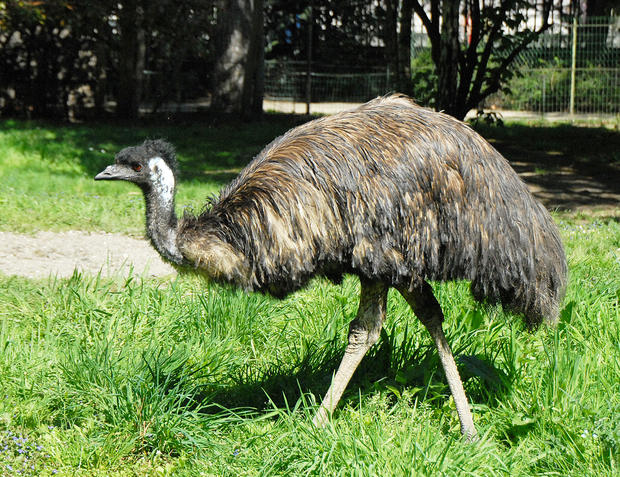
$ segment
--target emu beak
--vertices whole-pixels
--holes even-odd
[[[101,172],[94,177],[94,180],[122,180],[126,179],[126,172],[123,167],[116,164],[113,164],[108,166]]]

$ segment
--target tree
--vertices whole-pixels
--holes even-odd
[[[141,74],[141,101],[148,104],[151,112],[155,112],[165,103],[171,101],[181,102],[185,100],[205,96],[209,89],[210,75],[213,69],[212,58],[213,51],[214,5],[213,0],[152,0],[143,3],[144,15],[143,25],[145,41],[145,56],[142,69],[135,72]],[[111,46],[117,59],[119,70],[124,56],[114,42]]]
[[[435,107],[462,120],[470,109],[477,107],[483,99],[500,90],[512,74],[511,67],[513,61],[521,52],[550,26],[549,20],[554,4],[553,0],[467,0],[431,0],[427,2],[411,0],[413,10],[423,23],[431,45],[431,57],[436,69],[438,80],[435,102]],[[538,27],[532,27],[529,21],[535,12],[538,20]]]
[[[142,97],[142,91],[145,65],[146,45],[145,18],[145,8],[141,0],[124,0],[119,11],[120,40],[119,45],[119,78],[117,96],[117,105],[116,112],[119,117],[133,119],[138,117],[140,104]]]
[[[385,47],[385,56],[390,74],[391,86],[393,90],[408,94],[411,94],[412,85],[411,80],[411,52],[412,4],[412,0],[385,0],[385,25],[383,31],[383,36]]]
[[[29,2],[10,0],[0,3],[0,108],[11,113],[32,116],[71,116],[73,108],[78,107],[86,90],[95,91],[100,64],[94,54],[98,44],[98,35],[105,35],[109,26],[100,12],[100,2],[93,2],[92,8],[79,8],[79,3],[62,0],[51,0],[44,2]]]
[[[334,1],[330,0],[271,0],[266,3],[265,19],[267,42],[267,58],[284,59],[301,62],[305,62],[308,57],[307,46],[311,43],[312,51],[313,71],[339,71],[348,72],[385,66],[386,60],[383,48],[378,45],[376,40],[382,37],[385,23],[385,9],[380,2],[355,0]],[[308,42],[308,6],[312,4],[312,41]]]
[[[588,0],[584,3],[586,3],[585,13],[587,18],[605,16],[609,16],[614,8],[619,8],[618,0]]]
[[[137,118],[140,106],[147,99],[154,110],[169,99],[195,98],[206,94],[210,70],[210,42],[213,19],[213,3],[207,0],[55,0],[30,2],[8,0],[0,2],[0,109],[4,112],[33,116],[60,116],[71,118],[87,112],[102,115],[107,99],[115,99],[117,104],[116,115],[126,118]]]
[[[242,114],[246,118],[255,117],[262,112],[264,47],[263,14],[263,0],[220,0],[217,5],[217,21],[215,41],[215,60],[212,87],[212,108],[219,111]]]
[[[581,47],[587,48],[590,52],[588,60],[603,65],[612,67],[615,65],[613,52],[612,54],[608,46],[608,36],[612,30],[606,26],[611,22],[610,16],[614,8],[620,9],[620,3],[616,0],[586,0],[583,23],[578,29],[579,36],[578,43]],[[579,67],[589,66],[583,59],[578,64]]]

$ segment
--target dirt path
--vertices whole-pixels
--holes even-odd
[[[41,231],[34,235],[25,235],[8,232],[0,232],[0,272],[9,275],[17,275],[32,278],[47,278],[48,276],[69,277],[77,270],[83,273],[95,275],[100,272],[105,276],[119,274],[125,276],[130,272],[145,276],[164,276],[176,273],[172,267],[163,262],[147,241],[132,238],[117,234],[93,233],[74,231],[56,233],[47,231]]]

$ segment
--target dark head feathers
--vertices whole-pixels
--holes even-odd
[[[178,172],[178,163],[176,157],[176,152],[174,146],[168,142],[162,139],[158,139],[152,140],[148,139],[144,141],[141,147],[145,148],[150,157],[161,157],[171,169],[176,177]]]
[[[116,154],[115,161],[118,164],[132,164],[136,162],[147,164],[150,159],[157,157],[162,158],[176,177],[177,176],[178,168],[175,149],[171,144],[162,139],[151,140],[149,139],[144,141],[141,145],[136,146],[126,147]]]

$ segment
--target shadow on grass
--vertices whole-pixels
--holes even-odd
[[[72,124],[44,121],[2,120],[0,124],[10,148],[22,153],[34,154],[43,161],[59,161],[80,162],[79,172],[92,177],[113,160],[115,153],[125,147],[137,144],[148,138],[163,138],[173,143],[177,150],[182,180],[215,181],[229,182],[267,144],[287,130],[310,118],[281,114],[268,114],[260,121],[249,123],[235,119],[209,115],[177,116],[173,118],[153,118],[135,122],[122,122],[102,121],[84,124]]]
[[[344,350],[335,345],[306,356],[302,362],[291,365],[286,364],[257,372],[247,368],[234,378],[235,384],[217,389],[211,388],[203,394],[203,398],[212,404],[207,406],[208,412],[218,412],[222,409],[250,409],[259,413],[278,408],[284,408],[297,401],[304,395],[315,395],[318,405],[327,391],[333,376],[340,362]],[[360,393],[366,395],[377,392],[390,394],[394,399],[399,398],[406,389],[413,390],[416,395],[438,407],[442,407],[451,395],[435,349],[431,344],[412,349],[406,342],[395,349],[390,339],[384,333],[384,339],[365,356],[346,389],[339,407],[350,400],[358,401]],[[484,401],[490,407],[500,401],[510,387],[509,378],[502,370],[487,362],[474,356],[462,356],[457,358],[468,396],[474,402]]]
[[[620,202],[620,133],[611,129],[573,126],[565,124],[540,126],[540,125],[511,124],[504,127],[492,127],[480,125],[475,128],[501,152],[509,161],[511,165],[528,185],[533,194],[549,209],[574,209],[594,206],[617,207]]]
[[[217,182],[223,186],[234,178],[241,169],[272,140],[289,129],[310,119],[306,116],[279,114],[265,114],[261,121],[249,123],[234,118],[203,114],[177,114],[145,119],[137,122],[102,121],[83,124],[6,120],[0,122],[5,135],[5,142],[19,151],[38,154],[42,161],[57,161],[80,162],[75,174],[94,175],[113,160],[114,154],[124,147],[136,144],[147,138],[165,138],[174,144],[178,152],[182,180],[195,180],[201,182]],[[478,131],[502,153],[530,187],[533,193],[549,208],[572,209],[590,205],[617,206],[620,196],[620,133],[609,129],[568,125],[531,125],[514,123],[501,127],[477,126]]]

